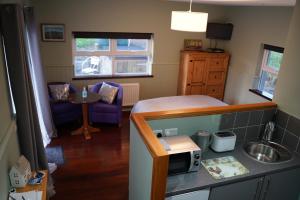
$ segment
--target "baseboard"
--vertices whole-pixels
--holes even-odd
[[[15,120],[12,120],[7,130],[2,138],[2,140],[0,142],[0,160],[2,160],[2,157],[5,152],[5,151],[7,148],[8,143],[10,139],[13,134],[16,134],[17,128]]]
[[[122,109],[122,111],[131,111],[133,107],[134,106],[123,106]]]

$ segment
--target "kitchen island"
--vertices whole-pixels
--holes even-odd
[[[168,169],[169,155],[159,141],[154,132],[156,130],[171,128],[178,128],[178,135],[192,135],[198,130],[206,130],[212,132],[220,130],[231,129],[235,120],[239,116],[243,116],[245,112],[250,112],[254,117],[259,114],[263,114],[259,124],[249,127],[249,134],[247,134],[247,139],[253,139],[257,138],[261,129],[267,121],[271,120],[276,111],[277,104],[270,102],[266,103],[262,103],[201,108],[186,109],[167,111],[136,113],[131,113],[130,136],[130,155],[129,178],[129,200],[149,199],[154,200],[164,200],[167,196],[197,190],[206,187],[216,186],[233,182],[235,178],[216,181],[202,168],[199,172],[176,176],[168,177]],[[268,167],[262,167],[262,171],[256,169],[254,165],[256,161],[243,157],[242,151],[237,150],[232,153],[238,160],[242,158],[246,161],[245,166],[251,170],[255,170],[242,177],[247,179],[267,173]],[[274,168],[273,173],[284,168],[284,163],[278,168]],[[204,156],[212,156],[222,157],[222,154],[215,155],[210,153]],[[258,121],[254,119],[253,122]]]

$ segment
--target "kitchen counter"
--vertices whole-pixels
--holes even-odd
[[[255,160],[249,157],[243,149],[242,145],[236,147],[234,151],[221,153],[216,153],[210,150],[202,155],[202,160],[227,156],[233,156],[251,172],[244,175],[221,179],[219,180],[214,179],[206,170],[202,165],[201,169],[197,172],[188,173],[179,175],[169,176],[167,180],[167,188],[166,197],[171,196],[203,189],[207,188],[212,187],[220,186],[253,178],[259,177],[278,172],[299,167],[300,167],[300,157],[298,154],[294,154],[292,160],[281,163],[262,163]]]

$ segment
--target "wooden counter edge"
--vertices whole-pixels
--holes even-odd
[[[41,171],[45,173],[44,179],[43,177],[42,182],[42,183],[38,185],[27,185],[23,188],[16,188],[16,192],[20,193],[21,192],[26,192],[35,190],[42,191],[42,200],[46,200],[47,194],[47,190],[48,174],[48,170],[43,170]]]

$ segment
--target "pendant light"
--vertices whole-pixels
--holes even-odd
[[[207,23],[208,17],[208,13],[198,12],[192,12],[191,10],[192,4],[192,0],[190,0],[190,7],[189,11],[172,11],[171,24],[171,29],[174,30],[182,31],[195,32],[206,32]]]

